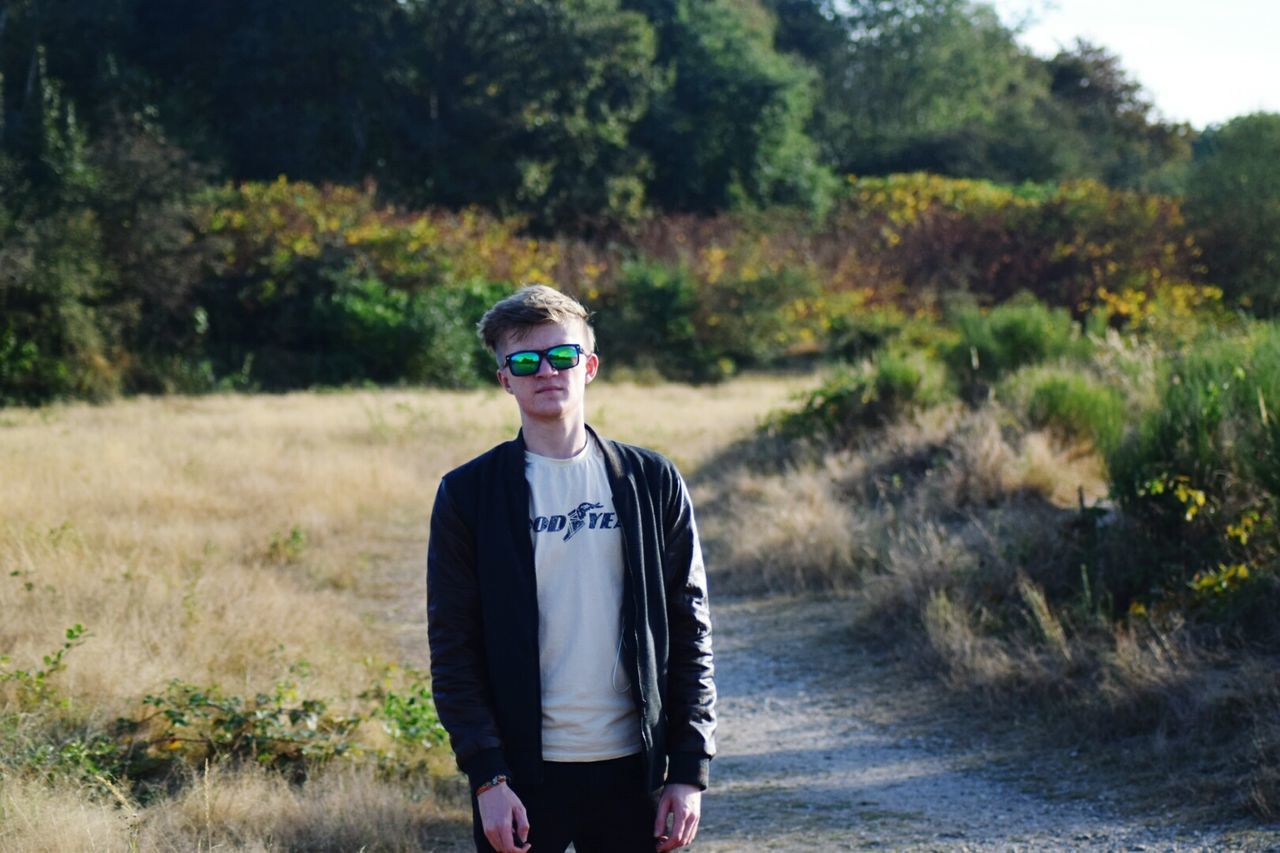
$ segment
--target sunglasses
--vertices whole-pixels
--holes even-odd
[[[578,344],[561,344],[541,351],[535,350],[520,351],[511,353],[505,358],[504,364],[510,371],[513,376],[529,376],[538,372],[544,357],[550,366],[557,371],[562,371],[577,367],[584,349]]]

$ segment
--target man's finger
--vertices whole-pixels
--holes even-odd
[[[653,831],[655,837],[663,837],[667,835],[667,818],[672,808],[672,804],[670,798],[665,795],[660,799]]]
[[[530,827],[526,810],[522,805],[516,807],[515,812],[515,821],[517,834],[519,838],[527,840]]]
[[[662,843],[656,849],[661,853],[679,848],[685,843],[682,839],[682,825],[683,821],[682,812],[678,804],[669,804],[669,810],[672,816],[672,824],[669,833],[665,831],[659,834],[666,836]]]
[[[696,834],[699,819],[697,814],[691,811],[687,811],[684,817],[680,834],[681,846],[685,846],[692,843]]]
[[[516,807],[514,814],[515,820],[515,838],[513,841],[513,849],[517,851],[526,851],[530,849],[529,838],[529,831],[530,827],[526,811],[522,805]],[[523,841],[522,845],[516,846],[516,845]]]
[[[694,811],[683,809],[677,806],[674,812],[673,823],[669,837],[656,849],[661,853],[673,850],[686,846],[692,842],[696,833],[699,817]]]
[[[682,847],[688,844],[690,840],[689,832],[692,815],[688,812],[682,809],[676,812],[676,816],[673,822],[672,835],[676,848]]]

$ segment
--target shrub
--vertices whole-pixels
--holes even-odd
[[[698,307],[697,282],[687,267],[632,261],[624,265],[621,276],[612,291],[603,296],[595,323],[602,353],[608,362],[656,370],[667,376],[684,379],[713,378],[718,374],[719,367],[711,363],[697,340],[694,322]]]
[[[1159,384],[1159,405],[1140,419],[1132,433],[1107,455],[1114,494],[1128,512],[1144,524],[1152,549],[1151,558],[1135,564],[1125,582],[1125,593],[1138,597],[1165,597],[1181,605],[1204,605],[1206,610],[1226,613],[1243,626],[1258,628],[1280,639],[1259,606],[1275,599],[1277,562],[1280,558],[1280,532],[1277,528],[1280,492],[1280,422],[1275,418],[1280,399],[1280,325],[1256,325],[1245,335],[1210,337],[1167,366]]]
[[[626,263],[616,284],[600,296],[597,325],[603,353],[614,363],[653,370],[670,379],[699,382],[722,380],[742,368],[773,365],[798,346],[814,342],[819,321],[811,307],[819,294],[816,282],[803,272],[784,270],[774,273],[717,277],[710,281],[700,281],[689,266],[637,260]]]
[[[866,429],[883,426],[913,411],[943,402],[950,394],[943,367],[920,353],[904,354],[884,351],[855,368],[841,370],[802,400],[798,409],[772,417],[771,427],[784,435],[797,438],[826,438],[847,444]]]
[[[435,386],[461,388],[491,383],[496,367],[492,354],[485,349],[476,332],[476,324],[489,307],[512,291],[513,286],[503,283],[475,281],[463,285],[414,294],[409,303],[406,320],[409,342],[401,375],[407,380]]]
[[[7,770],[37,772],[47,779],[68,778],[95,784],[120,797],[119,783],[146,784],[166,777],[179,767],[221,762],[254,764],[300,778],[317,767],[341,758],[372,758],[380,768],[393,773],[415,773],[439,764],[434,757],[447,738],[435,710],[427,672],[387,664],[377,669],[372,685],[347,704],[346,714],[333,710],[334,701],[302,695],[303,684],[311,671],[305,662],[289,667],[293,679],[277,682],[272,692],[246,697],[173,678],[160,693],[145,696],[138,715],[118,718],[108,731],[93,731],[77,720],[73,701],[58,687],[57,676],[66,669],[65,656],[86,642],[86,630],[78,624],[66,629],[62,647],[42,658],[43,666],[19,668],[6,656],[0,656],[0,701],[0,776]],[[365,722],[377,723],[390,740],[371,747],[357,732]]]
[[[1189,236],[1178,202],[1170,197],[1110,189],[1094,181],[1010,186],[984,181],[950,179],[926,173],[852,179],[844,202],[830,220],[828,237],[847,247],[834,265],[842,281],[848,276],[842,269],[856,270],[861,287],[871,281],[879,291],[895,289],[912,298],[962,289],[986,301],[1000,302],[1027,288],[1043,302],[1083,314],[1095,301],[1098,289],[1147,291],[1168,280],[1189,280],[1195,271],[1198,250]]]
[[[61,397],[77,396],[100,399],[119,391],[118,319],[101,307],[110,277],[103,267],[101,232],[97,221],[90,210],[71,210],[16,228],[6,235],[0,228],[0,405],[11,403],[34,404]]]
[[[199,239],[220,248],[197,295],[205,327],[203,346],[216,376],[246,374],[248,382],[270,389],[370,381],[384,383],[409,380],[450,387],[470,386],[490,370],[472,328],[487,305],[508,292],[512,286],[493,282],[549,282],[559,257],[557,244],[519,238],[517,221],[504,222],[469,210],[459,213],[426,212],[408,216],[376,204],[372,188],[319,187],[282,180],[268,184],[250,183],[212,193],[197,213]]]
[[[950,319],[958,333],[958,339],[947,347],[943,357],[948,367],[970,396],[974,397],[1003,376],[1019,368],[1065,357],[1082,357],[1090,351],[1088,341],[1081,336],[1077,325],[1065,309],[1049,308],[1029,297],[1022,297],[984,312],[973,305],[963,306],[954,311]]]

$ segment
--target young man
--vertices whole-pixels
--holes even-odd
[[[479,851],[562,853],[571,841],[579,853],[650,853],[683,847],[695,837],[714,744],[714,683],[705,573],[689,493],[674,465],[655,452],[601,438],[585,423],[585,389],[600,367],[587,312],[578,302],[546,286],[529,286],[494,305],[478,324],[484,343],[497,356],[499,382],[520,408],[521,433],[444,476],[433,509],[428,557],[428,623],[434,698],[458,761],[471,782],[476,846]]]

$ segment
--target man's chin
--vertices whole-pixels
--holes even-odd
[[[565,419],[572,410],[566,401],[556,398],[540,398],[537,402],[523,413],[534,420],[551,422]]]

